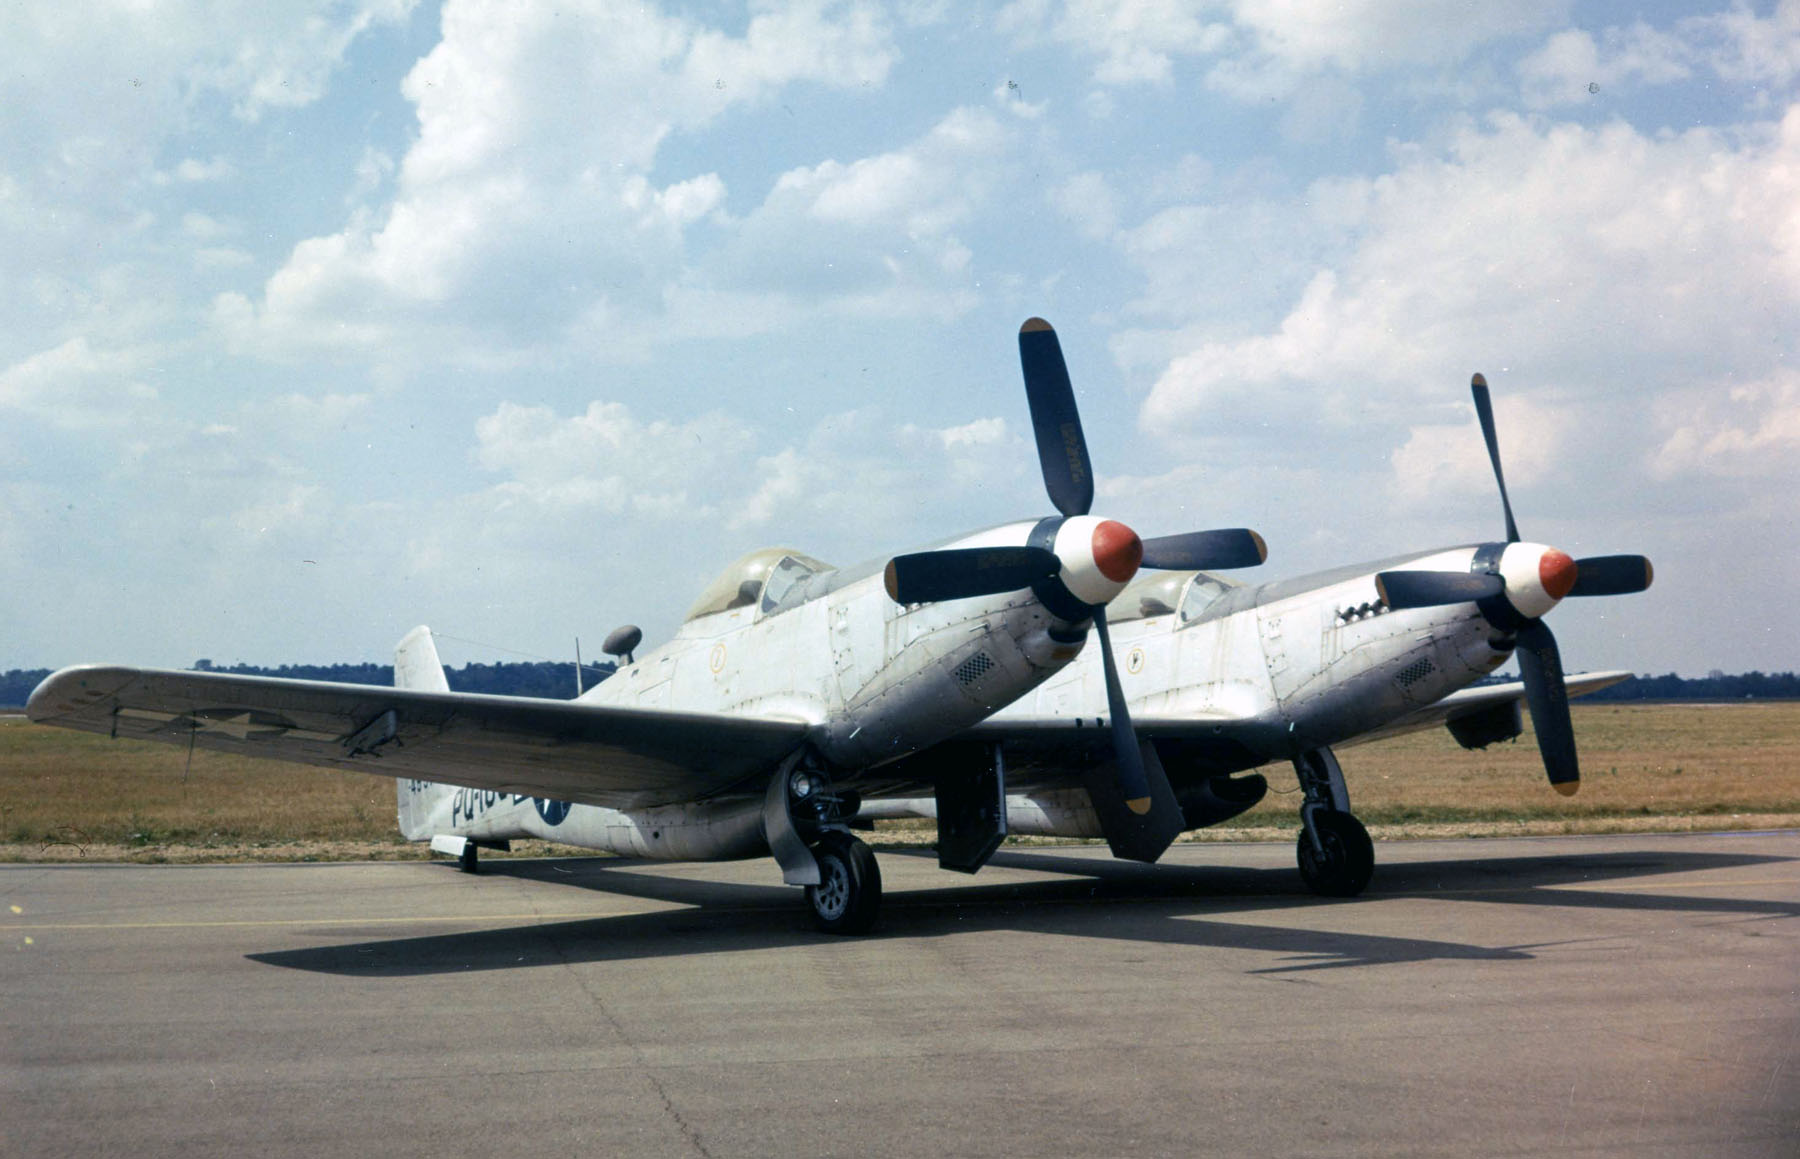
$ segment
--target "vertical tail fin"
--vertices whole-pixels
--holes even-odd
[[[426,691],[450,691],[430,629],[422,625],[409,632],[396,647],[394,667],[394,685],[398,688]],[[452,786],[402,779],[397,782],[399,828],[407,840],[425,840],[433,835],[432,816],[438,801],[453,793]]]
[[[397,688],[431,691],[450,691],[430,628],[422,625],[407,634],[396,647],[394,669],[394,683]]]

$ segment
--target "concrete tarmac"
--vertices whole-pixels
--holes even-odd
[[[1289,845],[1177,845],[1156,868],[1117,862],[1095,849],[1009,849],[973,879],[940,871],[929,853],[882,853],[887,895],[879,933],[860,940],[817,935],[771,863],[668,865],[607,860],[491,861],[473,878],[441,864],[0,866],[0,1156],[563,1154],[636,1156],[1143,1155],[1800,1156],[1800,833],[1378,843],[1376,882],[1361,900],[1329,903],[1303,892]]]

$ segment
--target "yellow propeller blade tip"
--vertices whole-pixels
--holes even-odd
[[[1553,784],[1553,788],[1561,795],[1567,797],[1572,797],[1576,795],[1579,789],[1580,784],[1579,780]]]
[[[1126,803],[1129,809],[1136,815],[1145,815],[1151,810],[1152,800],[1149,796],[1140,798],[1128,799]]]

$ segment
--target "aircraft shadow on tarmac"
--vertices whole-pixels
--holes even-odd
[[[1019,931],[1269,953],[1277,962],[1253,973],[1279,973],[1435,960],[1528,961],[1542,945],[1492,947],[1447,941],[1334,931],[1247,921],[1239,914],[1358,906],[1359,901],[1327,902],[1305,892],[1292,870],[1174,865],[1154,866],[1028,851],[1002,851],[991,865],[1058,874],[1055,879],[888,892],[876,938],[921,938],[986,931]],[[682,909],[347,943],[248,955],[259,963],[306,971],[367,977],[401,977],[755,950],[798,945],[837,947],[851,952],[863,939],[842,939],[813,931],[795,890],[781,886],[749,886],[646,871],[647,862],[599,859],[489,861],[485,874],[680,904]],[[1645,876],[1747,867],[1795,860],[1776,856],[1656,850],[1399,863],[1382,866],[1365,900],[1402,897],[1459,898],[1486,903],[1684,912],[1755,920],[1800,917],[1800,903],[1692,895],[1678,890],[1605,889],[1605,882]],[[929,852],[889,851],[883,857],[932,856]]]

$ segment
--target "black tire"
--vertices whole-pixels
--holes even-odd
[[[806,895],[816,926],[824,932],[843,935],[857,935],[869,932],[874,926],[879,910],[882,886],[878,865],[873,852],[867,844],[845,833],[835,830],[827,832],[813,849],[821,873],[821,883],[806,887]]]
[[[475,874],[479,872],[478,846],[472,841],[467,841],[464,846],[459,858],[459,865],[462,872]]]
[[[1326,855],[1320,858],[1305,830],[1300,834],[1297,845],[1297,858],[1301,876],[1310,889],[1321,896],[1343,898],[1355,897],[1362,893],[1372,877],[1374,858],[1372,842],[1364,826],[1350,813],[1332,810],[1322,810],[1314,815],[1314,824]]]

